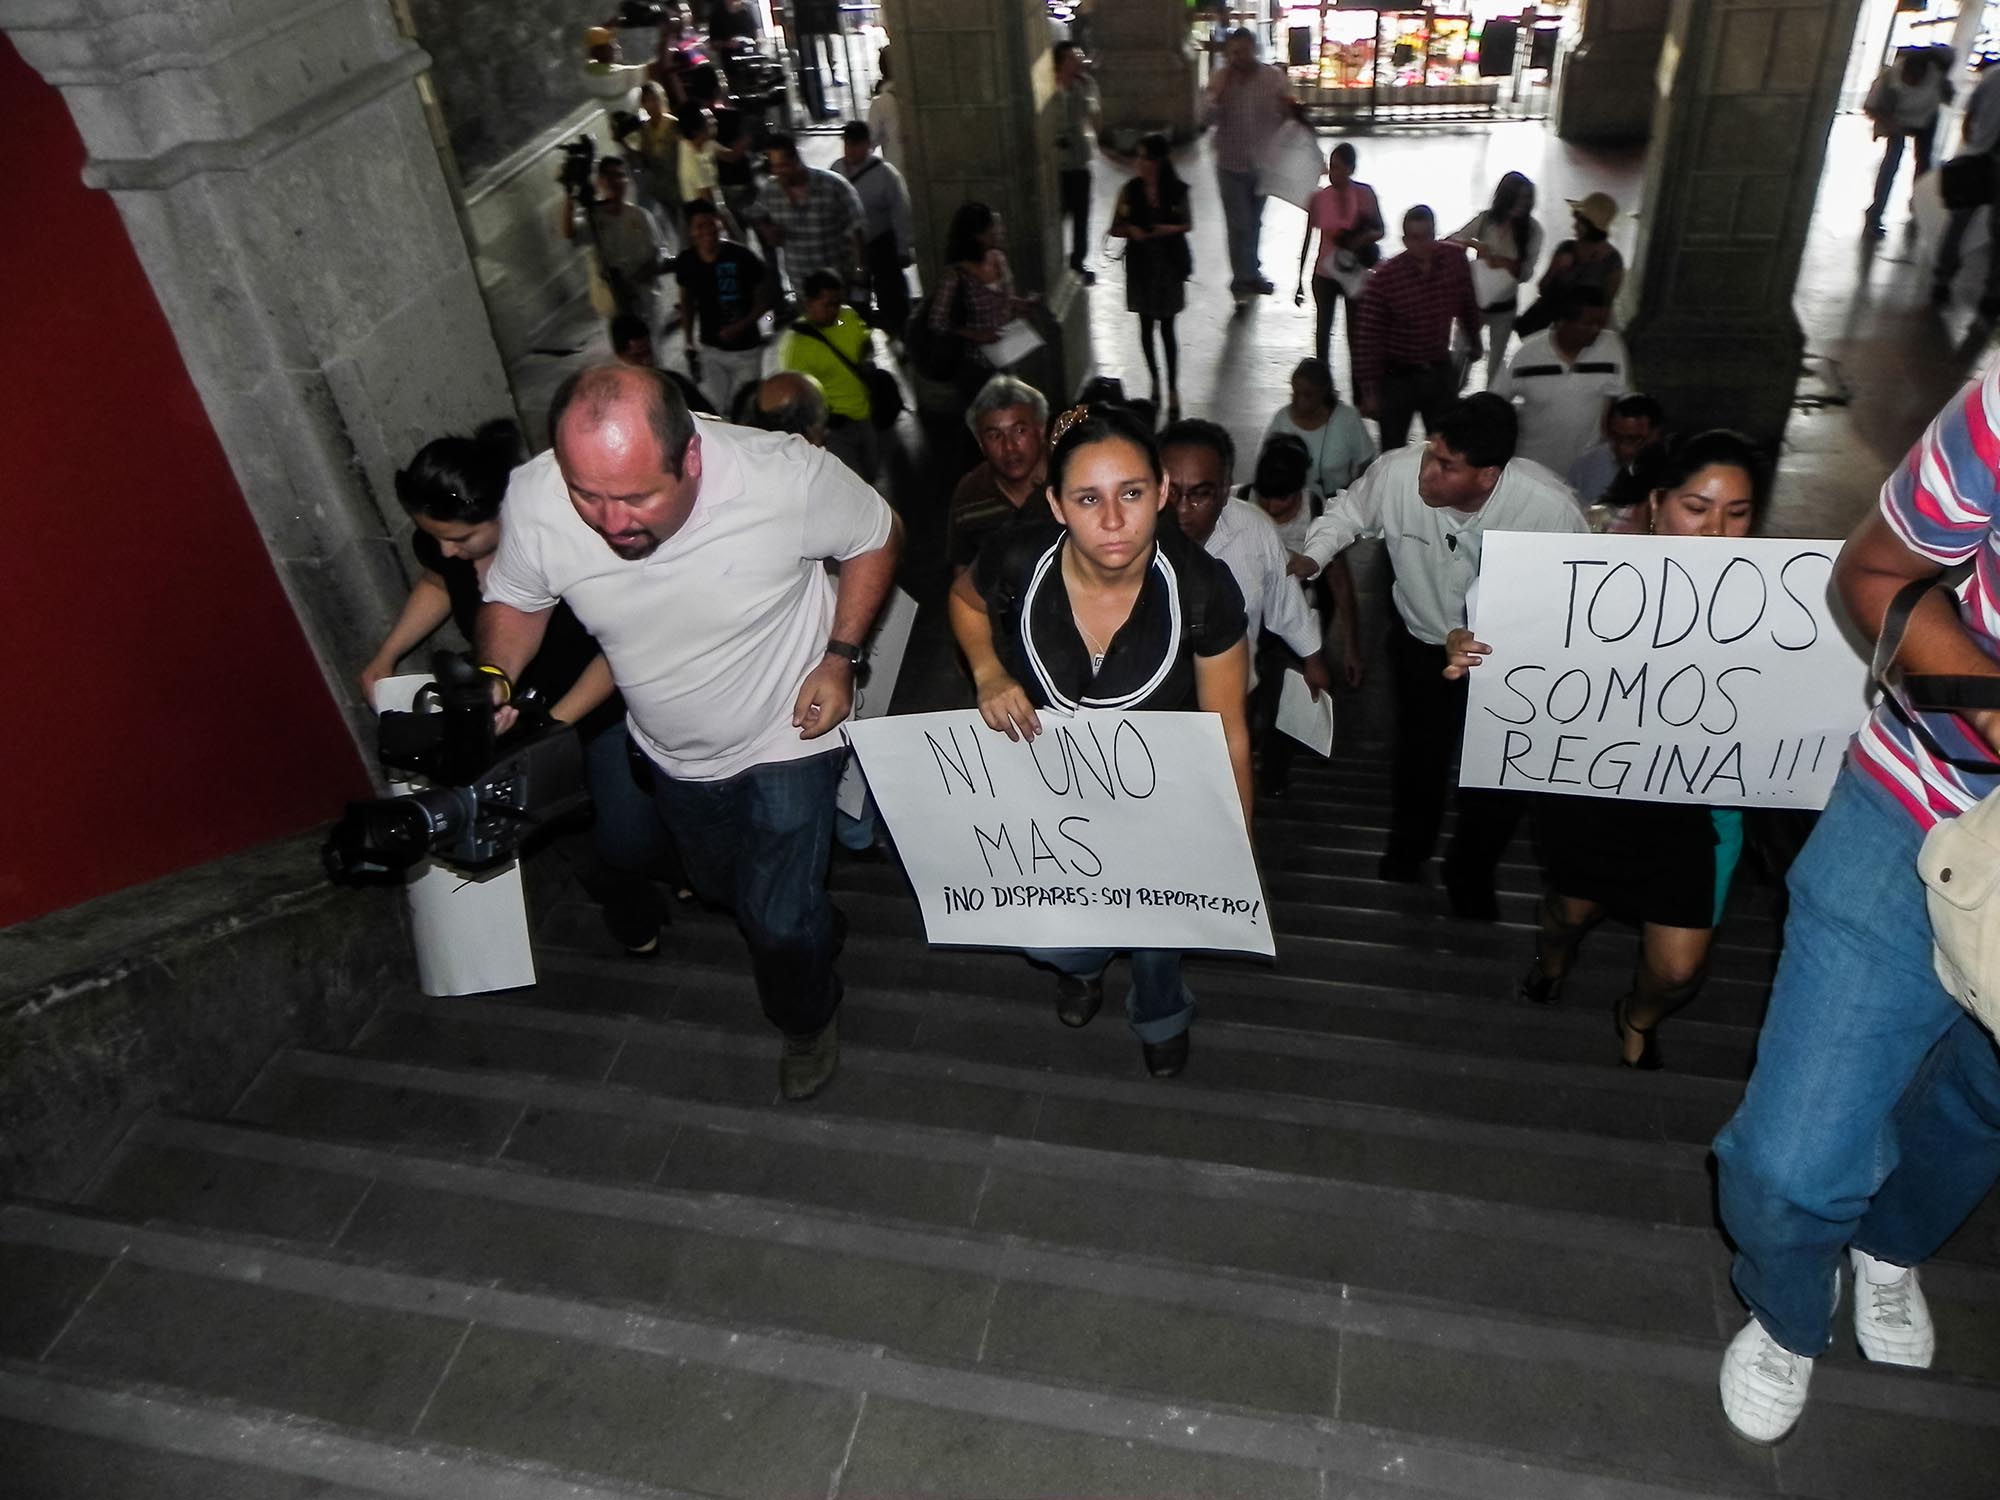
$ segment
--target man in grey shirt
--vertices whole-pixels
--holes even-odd
[[[853,120],[843,128],[843,154],[834,162],[834,170],[850,184],[860,198],[865,218],[863,268],[872,307],[862,307],[870,322],[894,339],[901,337],[911,312],[906,272],[915,257],[910,198],[905,180],[899,170],[876,151],[869,124]]]
[[[1100,97],[1096,84],[1085,75],[1083,54],[1074,42],[1060,41],[1051,51],[1057,85],[1056,102],[1061,121],[1057,144],[1061,213],[1071,219],[1072,234],[1069,264],[1087,286],[1095,283],[1095,273],[1087,268],[1088,221],[1092,190],[1091,166],[1100,116]]]

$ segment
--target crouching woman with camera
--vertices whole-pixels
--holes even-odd
[[[511,688],[511,702],[577,728],[584,754],[586,779],[595,809],[588,849],[574,850],[578,878],[603,910],[606,925],[619,943],[636,956],[654,952],[668,914],[651,880],[654,870],[680,884],[672,843],[630,761],[623,706],[597,644],[566,606],[555,607],[540,651]],[[498,420],[471,437],[449,436],[427,443],[395,478],[397,498],[415,524],[411,548],[422,570],[395,624],[359,676],[360,691],[372,706],[375,684],[395,672],[398,662],[450,620],[471,641],[482,598],[482,582],[502,538],[501,504],[512,468],[527,456],[514,423]]]
[[[1228,567],[1158,520],[1171,495],[1150,428],[1121,406],[1075,407],[1055,421],[1048,470],[1048,527],[1010,527],[995,535],[951,590],[952,627],[973,674],[981,716],[990,728],[1016,739],[1041,733],[1040,709],[1199,710],[1219,715],[1247,825],[1251,810],[1250,748],[1245,709],[1248,674],[1245,604]],[[1132,988],[1126,1011],[1152,1077],[1173,1077],[1185,1067],[1195,1003],[1183,980],[1180,951],[1132,951]],[[1029,957],[1057,971],[1057,1018],[1079,1028],[1096,1015],[1113,949],[1031,950]]]

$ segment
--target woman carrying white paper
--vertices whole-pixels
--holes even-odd
[[[1049,526],[1008,528],[995,536],[951,589],[950,612],[954,633],[971,668],[981,716],[991,729],[1016,740],[1042,732],[1041,709],[1197,710],[1219,714],[1248,829],[1252,799],[1249,733],[1245,713],[1248,667],[1243,598],[1228,569],[1157,520],[1172,496],[1150,428],[1121,406],[1077,406],[1056,419],[1048,471]],[[1195,1003],[1182,978],[1180,951],[1135,950],[1127,1015],[1152,1077],[1174,1077],[1185,1067]],[[1113,949],[1030,950],[1030,958],[1057,971],[1057,1018],[1070,1027],[1086,1026],[1101,1006],[1104,977]]]
[[[1623,1066],[1654,1071],[1662,1066],[1656,1035],[1658,1024],[1691,1001],[1703,983],[1711,941],[1742,842],[1741,812],[1683,803],[1556,795],[1542,798],[1536,819],[1547,875],[1534,960],[1519,984],[1522,998],[1538,1004],[1556,1004],[1585,934],[1609,913],[1636,917],[1643,923],[1639,971],[1614,1010]],[[1647,530],[1661,535],[1739,538],[1751,533],[1762,494],[1763,461],[1747,440],[1734,432],[1714,430],[1691,437],[1652,462]],[[1491,648],[1462,627],[1447,635],[1445,676],[1453,679],[1478,666]]]

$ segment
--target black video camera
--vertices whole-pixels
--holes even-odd
[[[558,182],[572,198],[586,208],[597,200],[594,183],[598,153],[596,142],[587,134],[561,144],[562,159],[558,173]]]
[[[419,691],[413,711],[380,714],[377,755],[386,772],[425,784],[404,796],[350,803],[323,847],[321,857],[331,879],[345,883],[395,878],[428,855],[469,873],[488,869],[516,856],[525,837],[588,807],[581,746],[574,728],[554,722],[532,698],[519,703],[521,722],[496,740],[490,676],[456,654],[441,651],[433,661],[435,680]]]

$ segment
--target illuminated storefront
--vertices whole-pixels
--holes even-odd
[[[1322,119],[1541,112],[1563,32],[1574,24],[1578,6],[1566,0],[1524,5],[1518,0],[1434,0],[1430,4],[1399,7],[1354,4],[1347,0],[1299,0],[1281,7],[1236,7],[1230,23],[1250,26],[1268,38],[1273,59],[1289,69],[1297,96],[1311,114]]]

